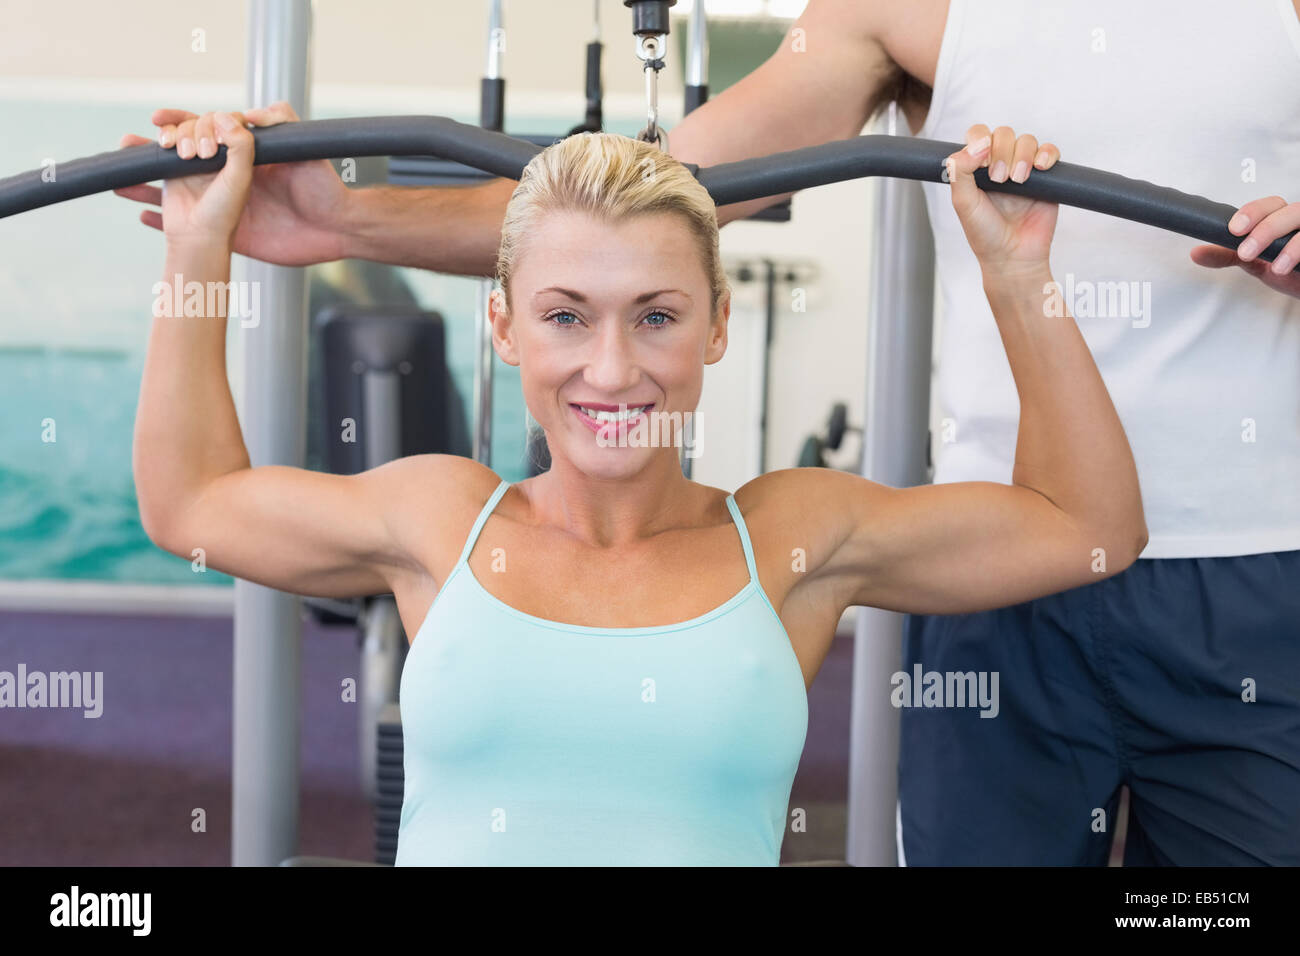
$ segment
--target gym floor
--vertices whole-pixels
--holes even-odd
[[[80,710],[8,709],[0,723],[0,776],[11,784],[0,789],[0,865],[228,865],[230,861],[232,624],[228,618],[66,614],[8,612],[0,615],[0,658],[36,671],[82,670],[103,672],[103,716],[86,719]],[[355,628],[323,627],[310,620],[304,622],[301,713],[300,855],[373,860],[372,809],[359,790],[355,705],[340,701],[340,681],[355,676],[358,656]],[[786,834],[782,863],[844,859],[852,633],[839,636],[810,694],[807,743],[793,787],[790,807],[806,809],[807,832]]]

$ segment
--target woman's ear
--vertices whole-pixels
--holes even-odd
[[[490,292],[488,314],[492,329],[493,347],[504,363],[514,366],[519,366],[517,343],[515,341],[513,326],[504,291],[498,288]]]
[[[731,300],[731,293],[729,288],[720,298],[712,319],[710,323],[709,334],[704,360],[706,364],[713,364],[720,360],[725,353],[727,342],[727,329],[729,320]]]

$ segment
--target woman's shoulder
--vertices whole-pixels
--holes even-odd
[[[853,473],[830,468],[798,467],[768,472],[749,481],[734,492],[734,498],[753,536],[785,546],[806,548],[808,554],[825,554],[842,544],[854,531],[871,508],[883,506],[885,487]]]
[[[386,466],[400,468],[402,472],[400,484],[392,493],[402,495],[402,512],[410,523],[410,530],[422,537],[431,538],[449,547],[466,534],[502,479],[486,466],[470,458],[446,454],[422,454],[402,458]]]
[[[744,484],[733,493],[736,501],[745,513],[762,509],[774,512],[805,512],[819,504],[835,505],[844,499],[862,493],[864,486],[874,484],[853,473],[825,467],[795,467],[766,472]]]
[[[403,484],[418,492],[421,497],[436,496],[439,504],[445,507],[461,503],[469,503],[476,499],[481,506],[501,482],[501,478],[488,467],[470,458],[456,455],[431,453],[404,457],[381,467],[394,467],[402,469]]]

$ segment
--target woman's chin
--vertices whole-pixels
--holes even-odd
[[[609,479],[631,476],[641,471],[649,462],[655,449],[649,448],[609,446],[602,447],[593,442],[589,442],[578,448],[565,449],[570,455],[570,460],[578,464],[581,471],[593,477]]]

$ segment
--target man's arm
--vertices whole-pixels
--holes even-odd
[[[436,272],[472,276],[490,276],[494,274],[502,224],[509,199],[518,183],[514,180],[499,178],[473,186],[443,187],[404,187],[382,186],[352,190],[339,228],[344,252],[341,258],[353,258],[428,269]]]
[[[679,160],[704,166],[762,156],[855,136],[889,95],[900,70],[886,49],[910,50],[900,36],[913,41],[927,29],[917,24],[916,0],[812,0],[774,54],[758,69],[696,110],[670,131],[670,151]],[[248,204],[233,239],[233,252],[275,264],[299,266],[345,258],[358,258],[454,274],[488,276],[493,274],[505,209],[517,182],[505,178],[465,187],[374,187],[348,190],[325,159],[255,168]],[[211,116],[161,108],[152,115],[160,145],[184,157],[216,155]],[[299,119],[287,102],[238,113],[245,123],[262,128]],[[745,217],[784,198],[785,194],[719,208],[721,224]],[[115,190],[120,196],[155,207],[161,204],[161,188],[143,184]],[[154,229],[164,228],[159,210],[144,209],[139,219]],[[128,133],[119,145],[132,146],[150,141]]]
[[[774,54],[755,71],[685,117],[669,134],[670,153],[680,161],[707,166],[786,151],[858,135],[876,107],[896,68],[880,41],[881,27],[907,0],[812,0]],[[455,274],[488,276],[493,274],[504,211],[517,182],[498,179],[471,187],[374,187],[352,191],[342,223],[344,257],[374,260]],[[782,195],[719,207],[720,224],[743,218],[791,194]]]
[[[750,74],[689,114],[669,134],[670,153],[682,162],[708,166],[807,147],[858,135],[875,109],[897,67],[878,40],[879,26],[898,2],[864,2],[860,0],[812,0],[770,58]],[[786,194],[719,207],[719,224],[742,219],[793,194]]]

